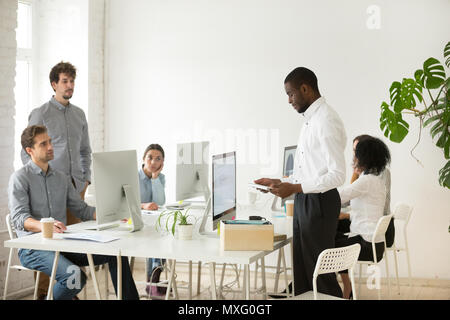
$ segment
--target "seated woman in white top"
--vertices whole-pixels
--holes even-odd
[[[386,166],[390,161],[390,153],[386,145],[378,138],[372,137],[359,142],[356,146],[353,164],[354,170],[359,174],[359,178],[351,184],[338,189],[342,204],[350,200],[351,213],[341,213],[338,219],[350,219],[350,233],[346,235],[339,231],[336,236],[336,247],[342,247],[357,243],[361,245],[359,260],[372,260],[373,258],[371,243],[374,232],[379,219],[383,216],[386,198],[386,185],[384,176],[382,174]],[[344,298],[349,298],[351,293],[351,285],[347,272],[341,273],[344,286]],[[384,252],[383,238],[376,239],[376,248],[377,260],[381,259]]]
[[[146,149],[144,153],[142,166],[139,170],[140,198],[141,198],[141,209],[148,210],[157,210],[161,206],[165,204],[165,176],[161,172],[164,166],[164,149],[158,144],[150,144]],[[164,259],[154,258],[149,258],[147,261],[147,282],[158,283],[162,268],[161,266],[165,263]],[[146,288],[147,293],[153,296],[161,296],[165,294],[165,288],[147,285]]]
[[[387,165],[385,169],[380,175],[384,178],[386,189],[386,198],[384,210],[384,215],[391,215],[390,205],[391,183],[391,173]],[[385,235],[386,241],[386,245],[388,248],[392,246],[395,238],[395,234],[394,219],[392,218],[390,222]],[[349,232],[350,221],[346,219],[344,220],[339,220],[338,228],[338,232],[342,232],[344,233]],[[354,158],[355,149],[358,143],[369,138],[373,137],[367,134],[363,134],[358,136],[353,139],[353,156]],[[352,175],[350,183],[352,183],[359,178],[359,173],[354,171]],[[349,203],[343,203],[342,206],[347,206]]]

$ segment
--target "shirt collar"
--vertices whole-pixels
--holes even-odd
[[[66,109],[66,108],[70,107],[71,104],[70,103],[66,106],[62,105],[61,103],[56,100],[54,96],[52,96],[51,100],[50,100],[52,104],[56,106],[56,108],[62,111],[65,111]]]
[[[325,102],[325,98],[324,97],[320,97],[312,103],[309,107],[303,114],[303,115],[307,121],[310,120],[317,110],[318,110],[321,105],[321,104]]]
[[[35,163],[30,158],[30,160],[28,163],[31,168],[32,172],[39,175],[45,176],[49,176],[53,174],[54,174],[54,170],[49,165],[47,173],[43,172],[43,170]]]

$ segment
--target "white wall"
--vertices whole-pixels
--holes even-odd
[[[213,153],[236,149],[241,160],[238,170],[238,201],[246,202],[246,182],[261,176],[278,176],[281,172],[282,147],[296,143],[302,123],[301,118],[288,104],[283,85],[284,77],[296,66],[307,66],[316,72],[322,94],[339,113],[345,123],[349,142],[346,151],[349,181],[351,152],[350,139],[359,134],[366,133],[382,137],[379,122],[381,102],[389,98],[388,89],[392,81],[412,76],[426,58],[433,56],[441,60],[444,46],[448,40],[450,2],[446,1],[361,1],[287,1],[234,0],[228,1],[184,1],[112,0],[107,2],[106,48],[105,139],[105,150],[138,149],[138,157],[149,143],[160,143],[166,150],[167,195],[170,201],[174,195],[175,143],[183,141],[211,139]],[[422,132],[422,140],[415,153],[424,166],[418,165],[409,152],[416,142],[419,130],[415,119],[407,118],[411,125],[411,133],[402,144],[395,144],[385,140],[392,151],[392,206],[400,200],[415,206],[408,233],[412,254],[413,276],[417,277],[450,279],[450,235],[447,230],[450,223],[449,192],[438,185],[438,171],[445,163],[442,153],[432,142],[427,129]],[[365,12],[373,4],[380,9],[379,29],[372,29],[374,14]],[[404,260],[400,260],[401,276],[407,275]]]
[[[33,33],[33,44],[37,49],[34,57],[36,62],[33,95],[32,99],[33,109],[40,106],[49,100],[54,93],[49,81],[49,74],[52,67],[61,61],[70,62],[77,68],[77,76],[74,94],[71,103],[80,107],[88,114],[88,16],[88,0],[34,0],[34,9],[35,29]]]

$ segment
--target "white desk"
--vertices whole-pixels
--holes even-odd
[[[215,263],[238,264],[244,264],[244,270],[245,298],[249,299],[250,282],[249,279],[249,265],[263,258],[269,254],[291,243],[291,238],[281,241],[275,243],[273,251],[224,251],[220,249],[220,239],[206,237],[197,235],[191,240],[182,240],[174,239],[171,235],[163,236],[156,232],[153,226],[145,226],[141,231],[125,235],[115,242],[120,245],[120,251],[122,256],[129,256],[146,258],[149,257],[156,257],[170,260],[172,267],[177,260],[201,261],[210,265],[210,274],[212,294],[213,299],[217,298],[215,279]],[[173,274],[169,278],[169,288],[173,279]],[[263,287],[265,287],[265,274],[263,274]],[[170,271],[174,272],[173,266]]]
[[[264,257],[292,242],[292,237],[288,237],[285,241],[275,242],[273,251],[224,251],[220,249],[220,239],[206,237],[195,234],[193,240],[179,240],[170,235],[162,235],[156,231],[152,222],[148,223],[149,219],[145,217],[146,224],[142,230],[132,233],[111,229],[100,231],[82,231],[95,233],[110,234],[120,237],[121,239],[107,243],[99,243],[86,241],[61,239],[61,234],[56,234],[53,240],[42,239],[40,233],[4,242],[5,247],[56,251],[51,278],[51,285],[55,279],[56,267],[58,262],[59,252],[66,252],[83,253],[88,255],[91,270],[93,270],[92,259],[92,254],[96,254],[117,256],[118,266],[118,299],[121,299],[122,284],[121,279],[121,257],[126,256],[147,258],[154,257],[167,259],[172,267],[169,279],[169,287],[167,291],[167,298],[174,282],[175,260],[201,261],[209,264],[212,294],[212,299],[217,299],[215,276],[215,263],[244,264],[244,298],[249,300],[250,290],[250,276],[249,265],[261,259],[263,288],[265,288]],[[69,226],[69,230],[76,230],[81,228],[92,221]],[[94,285],[96,289],[97,298],[101,299],[96,279],[93,274]],[[52,296],[52,286],[49,287],[48,299]]]
[[[122,292],[121,287],[122,283],[121,278],[121,256],[120,249],[115,242],[105,243],[98,243],[90,241],[84,241],[63,239],[61,234],[54,234],[54,239],[43,239],[41,233],[37,233],[31,235],[10,240],[4,242],[5,247],[21,249],[31,249],[38,250],[55,251],[55,255],[50,282],[47,299],[51,299],[53,292],[53,284],[56,277],[56,271],[60,252],[66,252],[87,254],[90,268],[94,283],[94,288],[98,299],[101,299],[101,297],[94,271],[95,269],[92,258],[93,254],[117,256],[118,280],[118,299],[122,298]],[[93,233],[97,231],[89,231]]]

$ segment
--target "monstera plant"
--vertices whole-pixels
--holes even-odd
[[[430,133],[437,146],[443,150],[444,157],[447,161],[445,165],[439,172],[439,182],[442,187],[450,188],[450,94],[450,80],[447,76],[443,65],[436,58],[429,58],[423,63],[423,68],[416,71],[413,78],[404,78],[401,82],[397,81],[393,82],[389,90],[390,96],[390,104],[383,101],[381,107],[380,128],[391,141],[399,143],[405,138],[409,131],[409,125],[403,117],[406,115],[414,115],[420,122],[420,128],[431,127]],[[448,42],[444,49],[445,67],[450,68],[450,42]],[[420,142],[421,129],[420,129],[418,142]]]

